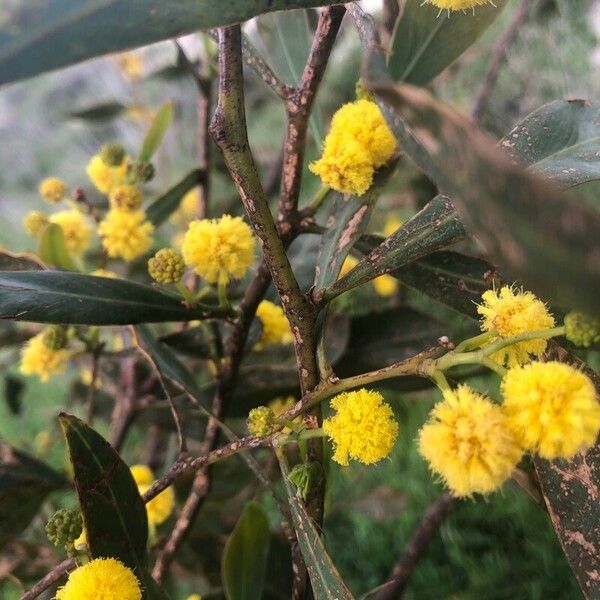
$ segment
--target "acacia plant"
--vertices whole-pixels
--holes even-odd
[[[96,150],[80,180],[42,179],[39,209],[24,215],[23,223],[38,251],[28,254],[1,253],[0,302],[4,346],[19,362],[20,374],[46,380],[67,369],[79,377],[58,420],[71,466],[62,473],[2,441],[0,545],[9,553],[17,535],[29,535],[43,515],[47,530],[45,573],[14,576],[24,582],[22,598],[153,600],[180,593],[229,598],[353,598],[320,537],[331,464],[361,463],[362,470],[389,457],[404,429],[388,389],[431,389],[438,399],[414,443],[447,492],[430,507],[389,577],[369,597],[398,598],[443,518],[464,498],[495,493],[505,484],[516,484],[547,512],[585,598],[599,598],[600,416],[597,375],[582,359],[599,341],[600,217],[572,188],[599,178],[600,110],[586,100],[556,101],[541,107],[497,141],[479,127],[507,46],[537,4],[524,1],[495,47],[472,116],[463,115],[431,93],[431,83],[505,10],[505,0],[426,0],[385,1],[381,24],[357,5],[309,0],[103,2],[58,0],[45,9],[10,3],[0,10],[0,82],[7,83],[95,56],[201,30],[205,51],[198,65],[178,46],[177,70],[196,82],[199,99],[198,169],[153,199],[158,148],[175,115],[170,101],[156,111],[138,150],[116,140]],[[292,9],[278,23],[306,25],[311,36],[295,83],[284,82],[248,38],[242,22],[264,13]],[[260,168],[247,137],[253,114],[245,95],[248,87],[280,99],[286,116],[281,151],[269,173]],[[355,93],[332,108],[321,144],[317,92],[336,95],[324,75],[336,70],[336,42],[343,32],[361,46],[362,69],[354,74]],[[405,222],[389,208],[383,236],[366,231],[381,196],[411,186],[407,172],[431,193]],[[174,585],[182,572],[205,573],[205,588],[196,590]],[[216,203],[215,185],[234,185],[236,194],[230,205]],[[469,377],[484,374],[499,393],[476,390]],[[10,376],[7,400],[14,400],[24,380]],[[280,41],[286,51],[303,43],[294,37]],[[402,336],[404,331],[418,332],[417,341]]]

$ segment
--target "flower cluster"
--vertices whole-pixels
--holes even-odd
[[[425,0],[425,3],[431,4],[441,10],[456,11],[463,11],[467,9],[474,9],[475,7],[490,3],[490,0]]]
[[[152,234],[155,227],[147,220],[144,212],[140,210],[132,211],[112,208],[98,227],[98,232],[102,239],[102,245],[110,258],[121,258],[127,261],[131,261],[147,252],[152,244]]]
[[[291,344],[293,340],[292,330],[282,308],[267,300],[263,300],[257,308],[256,315],[262,323],[262,331],[260,340],[255,345],[255,349],[260,350],[270,345],[279,344]]]
[[[362,99],[344,105],[336,112],[332,120],[331,127],[324,143],[323,154],[319,160],[310,164],[309,169],[321,178],[323,184],[339,192],[361,196],[368,190],[372,183],[375,170],[385,164],[393,155],[396,145],[396,139],[387,124],[378,106],[370,100]]]
[[[148,271],[151,277],[157,282],[163,284],[168,284],[180,282],[185,272],[185,265],[182,256],[175,250],[171,248],[163,248],[156,253],[155,256],[148,261]]]
[[[168,487],[154,498],[145,504],[148,518],[148,522],[151,528],[158,526],[167,520],[173,511],[175,503],[175,497],[172,487]],[[150,468],[145,465],[133,465],[130,470],[135,481],[138,487],[138,490],[141,496],[151,487],[155,480],[154,474]]]
[[[51,177],[43,180],[40,184],[38,190],[42,198],[47,202],[51,204],[55,204],[64,198],[66,191],[66,186],[63,180],[55,177]]]
[[[37,375],[44,382],[48,381],[51,376],[64,372],[67,363],[71,355],[70,351],[64,348],[57,348],[50,346],[46,337],[46,332],[43,331],[27,341],[21,352],[21,357],[19,371],[25,375]]]

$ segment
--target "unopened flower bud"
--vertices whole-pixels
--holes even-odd
[[[600,319],[591,316],[580,312],[572,311],[566,315],[564,320],[565,330],[565,335],[567,339],[577,346],[586,348],[600,342]]]
[[[136,211],[141,207],[143,198],[140,190],[135,185],[123,185],[116,188],[110,193],[109,199],[112,208],[130,211]]]
[[[148,264],[148,271],[151,277],[157,282],[163,284],[178,283],[182,279],[185,269],[185,265],[182,256],[175,250],[171,248],[163,248],[157,252],[153,258],[149,259]]]
[[[273,429],[274,412],[269,407],[263,406],[259,406],[259,407],[252,409],[249,413],[247,420],[247,426],[250,434],[260,438],[265,437],[271,433]]]
[[[36,237],[41,233],[44,228],[48,225],[49,221],[47,216],[39,211],[30,211],[23,219],[22,223],[25,230],[29,235]]]
[[[75,550],[74,543],[80,536],[83,529],[82,518],[79,510],[69,509],[60,509],[53,514],[49,519],[46,525],[46,531],[49,541],[58,547],[65,547],[69,555],[75,555]]]
[[[66,186],[64,182],[58,178],[52,177],[44,179],[40,184],[38,191],[44,200],[50,204],[54,204],[60,201],[65,196]]]
[[[153,164],[149,162],[141,161],[133,161],[129,166],[129,173],[133,176],[135,180],[143,182],[147,182],[153,179],[155,174],[155,169]]]
[[[108,143],[103,146],[100,151],[100,156],[103,162],[108,166],[116,167],[121,165],[126,155],[124,147],[118,143]]]

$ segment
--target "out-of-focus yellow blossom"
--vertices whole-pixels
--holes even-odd
[[[96,269],[90,273],[90,275],[98,277],[102,277],[114,279],[118,278],[118,275],[114,272],[110,270],[104,269]]]
[[[383,231],[384,236],[388,237],[395,233],[403,224],[403,221],[396,216],[390,215],[386,220],[385,225]]]
[[[168,487],[154,498],[146,503],[146,508],[149,525],[153,527],[161,524],[169,518],[173,511],[175,503],[175,497],[172,487]],[[138,487],[138,490],[141,496],[149,489],[154,482],[154,475],[152,471],[147,465],[137,464],[130,468],[133,477]]]
[[[44,214],[39,211],[29,211],[23,219],[22,223],[25,230],[28,234],[36,238],[48,224],[49,222],[47,215]]]
[[[65,349],[54,350],[49,348],[44,342],[44,338],[45,332],[41,332],[32,338],[26,343],[21,352],[21,357],[19,371],[25,375],[38,375],[40,379],[44,382],[48,381],[51,376],[64,372],[65,368],[70,356],[70,352]]]
[[[579,347],[586,348],[600,342],[600,319],[580,312],[572,311],[566,315],[564,320],[565,330],[565,337],[574,344]]]
[[[68,251],[76,255],[81,255],[88,249],[91,243],[93,233],[93,229],[84,215],[78,209],[70,209],[55,213],[49,216],[49,222],[57,224],[62,230]]]
[[[282,308],[267,300],[262,300],[257,309],[256,315],[260,320],[262,324],[262,332],[260,340],[255,345],[255,349],[262,349],[270,345],[277,344],[291,344],[293,341],[293,335],[288,321]]]
[[[463,11],[467,9],[473,9],[477,6],[480,6],[486,4],[491,3],[491,0],[425,0],[425,3],[431,4],[441,10],[456,11]]]
[[[66,186],[63,180],[55,177],[43,179],[38,188],[39,193],[45,201],[51,204],[55,204],[64,198],[66,191]]]
[[[135,80],[140,79],[143,73],[143,62],[142,58],[138,53],[130,52],[117,54],[115,58],[123,74],[130,79]]]
[[[198,594],[193,594],[189,596],[188,596],[186,600],[202,600],[200,595]]]
[[[90,386],[92,382],[92,369],[88,368],[83,368],[80,372],[80,380],[82,384],[86,386]],[[102,387],[101,377],[98,375],[95,380],[94,386],[96,390]]]
[[[183,226],[188,224],[189,222],[198,218],[200,207],[200,193],[199,188],[193,188],[185,194],[180,203],[179,207],[170,217],[170,221],[177,226]]]
[[[255,240],[250,227],[239,217],[233,217],[229,215],[224,215],[218,219],[204,219],[191,222],[185,235],[182,248],[185,263],[192,268],[209,283],[225,285],[232,279],[240,279],[245,275],[252,264],[254,258]]]
[[[386,274],[378,277],[371,281],[377,294],[382,297],[388,297],[392,296],[397,292],[398,288],[398,280],[391,276]]]
[[[396,146],[396,139],[387,124],[377,104],[369,100],[363,99],[343,105],[334,115],[329,132],[325,140],[322,157],[309,165],[309,169],[321,178],[323,184],[342,193],[362,195],[368,190],[372,183],[374,170],[386,163],[392,156]]]
[[[142,194],[138,187],[134,185],[121,185],[116,187],[110,192],[109,199],[111,208],[132,211],[137,211],[141,207],[143,200]]]
[[[363,389],[356,391],[339,394],[331,400],[331,406],[337,413],[333,416],[323,421],[323,431],[331,438],[334,448],[332,459],[342,465],[348,465],[350,458],[366,464],[374,464],[387,457],[390,453],[397,438],[398,432],[398,425],[394,417],[391,407],[383,401],[383,396],[378,392]]]
[[[128,158],[125,158],[120,166],[114,167],[106,164],[99,154],[92,157],[86,168],[86,172],[93,185],[103,194],[108,195],[115,188],[124,184],[126,179]]]
[[[429,422],[419,432],[419,451],[428,462],[432,471],[441,476],[453,495],[460,497],[469,496],[475,493],[489,493],[500,487],[510,476],[521,457],[523,452],[511,428],[510,423],[502,408],[465,385],[461,385],[455,390],[444,391],[444,400],[436,405],[431,413]]]
[[[594,444],[600,430],[600,406],[593,383],[585,374],[566,364],[554,361],[545,363],[535,362],[524,366],[510,369],[502,380],[502,391],[504,398],[504,407],[516,436],[525,449],[538,452],[541,457],[546,459],[569,458]]]
[[[127,567],[121,562],[113,558],[97,558],[77,568],[70,573],[67,583],[57,591],[55,598],[60,600],[141,600],[142,596],[139,582],[132,570]]]
[[[288,396],[286,397],[277,397],[269,402],[268,407],[273,413],[274,417],[276,418],[294,407],[298,400],[292,396]],[[292,423],[300,424],[302,418],[300,415],[292,420]],[[291,430],[287,426],[282,429],[282,433],[289,433]]]
[[[148,485],[152,484],[155,479],[154,474],[151,469],[147,466],[142,464],[136,464],[132,466],[131,465],[130,470],[133,478],[137,485]]]
[[[35,451],[38,456],[46,456],[49,450],[53,444],[53,439],[51,435],[48,431],[44,430],[37,433],[34,439],[34,445]]]
[[[358,259],[351,255],[348,255],[344,261],[341,268],[339,277],[341,278],[351,271],[359,262]]]
[[[102,239],[102,245],[111,258],[120,257],[127,261],[131,261],[147,252],[152,244],[152,234],[155,227],[148,221],[143,211],[129,211],[118,209],[110,209],[98,227],[98,232]]]
[[[516,291],[512,287],[504,286],[499,291],[489,290],[482,295],[483,303],[477,306],[477,312],[482,316],[481,327],[483,331],[495,333],[501,338],[511,337],[519,334],[538,331],[554,327],[555,323],[554,319],[543,302],[530,292]],[[492,355],[492,359],[501,364],[505,364],[511,367],[524,364],[530,361],[531,356],[539,357],[545,351],[547,344],[547,339],[535,339],[527,341],[523,341],[503,349]]]
[[[79,537],[74,541],[74,547],[79,550],[83,550],[87,544],[87,533],[85,529],[84,527]]]

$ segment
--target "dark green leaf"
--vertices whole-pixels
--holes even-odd
[[[341,578],[325,548],[319,534],[302,501],[297,495],[285,471],[284,480],[288,496],[292,520],[298,541],[308,572],[312,586],[314,597],[320,600],[353,600],[353,596]]]
[[[22,379],[16,377],[10,373],[5,375],[4,382],[4,397],[11,415],[17,415],[21,414],[22,406],[21,400],[25,385]]]
[[[102,121],[114,119],[123,113],[128,108],[119,102],[106,102],[68,113],[68,117],[72,118],[76,118],[88,121]],[[1,36],[0,38],[0,48],[1,46]]]
[[[167,102],[159,108],[145,136],[139,156],[139,160],[143,162],[148,162],[160,146],[165,134],[173,119],[173,106],[171,102]]]
[[[245,505],[242,515],[227,542],[223,553],[221,570],[224,590],[227,600],[253,600],[261,598],[263,589],[270,543],[269,523],[266,514],[260,505],[254,502],[250,502]]]
[[[565,188],[600,179],[600,105],[580,100],[565,101],[559,100],[545,105],[525,118],[508,134],[500,141],[500,148],[525,165],[534,165],[531,169],[536,173],[553,181]]]
[[[34,271],[45,270],[46,268],[36,255],[30,254],[14,254],[8,251],[4,250],[0,252],[0,271]]]
[[[199,169],[195,169],[186,175],[183,179],[150,205],[146,211],[148,219],[151,222],[157,227],[167,220],[171,214],[177,210],[184,195],[196,186],[201,183],[204,173]]]
[[[600,442],[592,448],[568,460],[562,459],[547,461],[540,458],[533,459],[550,517],[568,561],[586,599],[595,600],[600,597],[600,580],[598,573],[600,538],[600,463]],[[570,364],[578,369],[583,371],[593,380],[597,390],[600,395],[600,378],[597,373],[580,360],[563,349],[552,341],[548,349],[549,358]]]
[[[60,423],[68,448],[87,537],[88,546],[92,557],[115,557],[135,572],[143,587],[145,600],[166,598],[153,581],[148,571],[147,541],[148,527],[146,509],[129,468],[105,439],[78,418],[62,413],[60,417]]]
[[[39,241],[38,254],[43,262],[49,265],[68,270],[75,270],[73,261],[67,249],[65,239],[62,228],[57,224],[51,223],[44,228]]]
[[[406,0],[403,12],[396,25],[391,46],[391,53],[388,63],[389,72],[394,79],[417,85],[425,85],[452,63],[479,38],[500,13],[506,4],[506,0],[500,0],[494,4],[478,6],[474,12],[468,10],[448,13],[430,4],[424,4],[422,0]]]
[[[600,262],[597,257],[600,234],[600,216],[574,197],[559,190],[547,182],[527,173],[507,159],[501,151],[495,149],[493,141],[452,109],[431,97],[427,92],[405,85],[373,84],[373,88],[405,121],[417,146],[405,146],[405,150],[417,164],[443,191],[451,196],[461,216],[474,235],[480,240],[492,262],[500,265],[513,279],[522,279],[529,288],[559,305],[581,308],[595,315],[599,309],[597,299],[600,286]]]
[[[158,341],[172,349],[192,357],[206,359],[211,358],[211,350],[210,345],[206,337],[206,332],[204,327],[200,326],[196,326],[161,337]]]
[[[9,541],[22,532],[29,524],[50,492],[65,487],[68,483],[56,472],[37,460],[15,449],[0,439],[0,550]]]
[[[443,196],[438,196],[375,249],[352,270],[332,285],[324,290],[323,299],[327,301],[348,290],[363,284],[381,275],[397,269],[421,257],[452,244],[465,237],[466,233],[449,199]]]
[[[31,0],[26,3],[17,3],[6,8],[8,14],[0,25],[0,84],[27,77],[103,54],[145,45],[196,31],[244,21],[262,13],[286,9],[335,4],[333,0],[232,0],[223,3],[212,0],[163,0],[157,3],[146,0],[54,0],[50,3],[45,0]]]
[[[146,322],[183,321],[205,318],[210,314],[202,309],[188,309],[176,298],[162,293],[151,287],[124,280],[55,271],[34,272],[0,272],[0,318],[22,321],[53,323],[101,325],[135,324]],[[215,309],[209,316],[223,315],[222,311]]]

